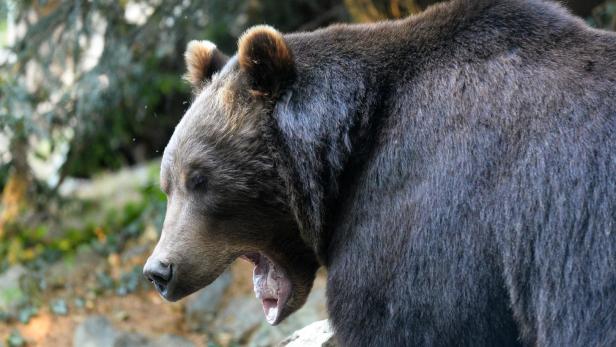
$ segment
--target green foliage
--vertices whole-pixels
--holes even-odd
[[[24,301],[25,297],[23,293],[19,288],[15,287],[11,288],[8,288],[4,290],[0,291],[0,300],[4,301],[5,302],[19,302]]]
[[[183,113],[190,95],[189,89],[180,78],[184,70],[182,55],[187,42],[192,39],[210,39],[229,52],[235,51],[236,39],[248,25],[265,22],[272,24],[283,30],[295,30],[333,8],[344,9],[338,0],[247,1],[241,0],[162,1],[148,0],[138,2],[142,7],[133,12],[130,7],[133,2],[104,0],[77,0],[56,2],[30,1],[13,2],[15,21],[26,25],[27,31],[11,48],[15,61],[3,64],[0,74],[0,129],[11,138],[36,135],[29,143],[35,147],[47,142],[56,151],[60,144],[69,144],[69,151],[65,156],[61,176],[90,176],[102,168],[114,169],[160,155],[175,125]],[[322,25],[339,19],[337,11],[315,24]],[[132,18],[128,12],[146,14]],[[41,154],[43,160],[50,154]]]
[[[128,240],[138,237],[148,225],[159,231],[162,227],[166,205],[166,197],[158,186],[158,165],[150,165],[147,183],[138,189],[139,196],[137,200],[128,202],[123,205],[103,208],[104,201],[64,200],[56,200],[58,215],[51,215],[38,223],[33,227],[21,226],[20,232],[11,238],[0,242],[0,272],[11,264],[16,263],[26,263],[36,267],[41,263],[47,263],[63,259],[70,259],[81,246],[87,245],[101,254],[106,255],[120,252]],[[67,221],[79,221],[76,225]]]
[[[7,164],[0,164],[0,187],[4,187],[9,176],[9,172],[10,166]]]
[[[152,13],[144,23],[131,23],[125,17],[126,5],[115,1],[85,1],[56,2],[46,10],[41,10],[42,5],[35,2],[19,2],[16,11],[16,22],[26,24],[28,31],[11,47],[16,61],[4,65],[0,77],[0,128],[12,137],[36,135],[35,141],[51,142],[52,148],[59,142],[70,142],[70,152],[64,174],[89,175],[101,168],[118,168],[122,165],[152,156],[165,144],[165,130],[182,114],[179,99],[188,97],[188,90],[181,81],[177,72],[181,67],[180,34],[198,35],[202,27],[180,18],[194,11],[203,3],[193,2],[187,6],[175,5],[175,1],[152,2]],[[154,137],[152,146],[137,150],[146,153],[138,154],[132,149],[143,136],[146,143]]]

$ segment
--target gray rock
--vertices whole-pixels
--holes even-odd
[[[232,276],[230,272],[226,271],[211,284],[188,298],[185,307],[185,317],[188,327],[192,330],[202,332],[206,332],[210,324],[214,319],[216,314],[219,310],[225,292],[231,282]]]
[[[57,300],[53,300],[50,304],[50,308],[52,312],[56,315],[59,315],[64,316],[68,314],[68,307],[65,300],[63,299],[55,299]]]
[[[26,346],[26,342],[22,335],[20,334],[19,330],[15,329],[10,333],[10,334],[7,339],[6,342],[7,340],[8,347],[22,347]]]
[[[108,319],[102,316],[91,316],[77,327],[73,340],[73,347],[167,347],[171,346],[176,347],[195,347],[193,343],[179,336],[165,334],[154,340],[136,332],[126,332],[120,331],[114,328]]]
[[[157,167],[160,165],[158,160],[149,163],[122,169],[116,172],[104,173],[90,180],[67,178],[59,188],[59,193],[64,196],[75,197],[83,199],[102,201],[105,200],[105,204],[111,206],[122,206],[131,201],[138,201],[140,195],[139,188],[147,184],[151,179],[151,175],[152,167]],[[155,174],[152,178],[156,178]]]
[[[161,336],[155,341],[149,344],[148,347],[171,347],[169,346],[178,347],[195,347],[195,345],[190,341],[181,337],[168,334],[166,334]]]
[[[115,342],[120,333],[116,331],[107,318],[100,316],[93,316],[88,318],[77,327],[73,339],[73,347],[114,347]]]
[[[297,331],[287,338],[282,341],[278,346],[281,347],[335,347],[336,345],[334,338],[334,334],[328,320],[321,320],[313,323]]]
[[[218,337],[223,336],[233,342],[241,342],[245,341],[264,319],[260,302],[252,296],[237,298],[231,301],[216,317],[211,326],[208,327],[207,330],[215,333]]]
[[[113,347],[150,347],[150,341],[144,336],[140,334],[136,333],[121,333],[117,335],[113,344]]]
[[[0,311],[2,311],[14,314],[20,303],[25,299],[25,295],[21,289],[19,284],[21,278],[27,274],[27,269],[20,265],[10,266],[10,268],[0,275]]]

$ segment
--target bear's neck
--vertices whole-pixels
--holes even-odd
[[[285,182],[290,206],[297,221],[302,238],[315,252],[323,265],[327,265],[327,247],[339,210],[344,204],[342,198],[346,197],[361,171],[363,159],[370,154],[375,136],[387,112],[388,98],[388,76],[376,71],[368,71],[370,67],[346,64],[333,57],[327,64],[303,62],[301,57],[297,57],[299,78],[277,103],[273,111],[275,154],[280,174]]]
[[[278,100],[273,111],[273,146],[280,173],[287,186],[288,199],[303,238],[314,250],[322,264],[327,265],[327,247],[339,214],[353,196],[354,183],[361,177],[366,159],[371,155],[379,131],[401,101],[395,99],[408,80],[429,61],[441,61],[438,55],[452,47],[452,33],[466,25],[450,20],[451,16],[444,8],[435,9],[404,20],[362,25],[339,25],[313,32],[286,35],[285,39],[294,55],[297,72],[297,80]],[[491,2],[486,0],[474,7],[462,0],[450,11],[467,12],[468,16],[459,21],[467,23],[470,17],[476,17],[483,11],[475,7],[490,7]]]

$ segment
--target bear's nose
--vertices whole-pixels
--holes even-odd
[[[172,265],[167,263],[162,262],[157,260],[148,260],[144,268],[143,273],[146,278],[155,285],[159,292],[163,293],[172,277]]]

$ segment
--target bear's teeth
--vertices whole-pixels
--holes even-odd
[[[273,307],[269,307],[266,315],[266,319],[270,324],[274,323],[277,317],[278,312],[278,308],[275,306],[271,306]]]

